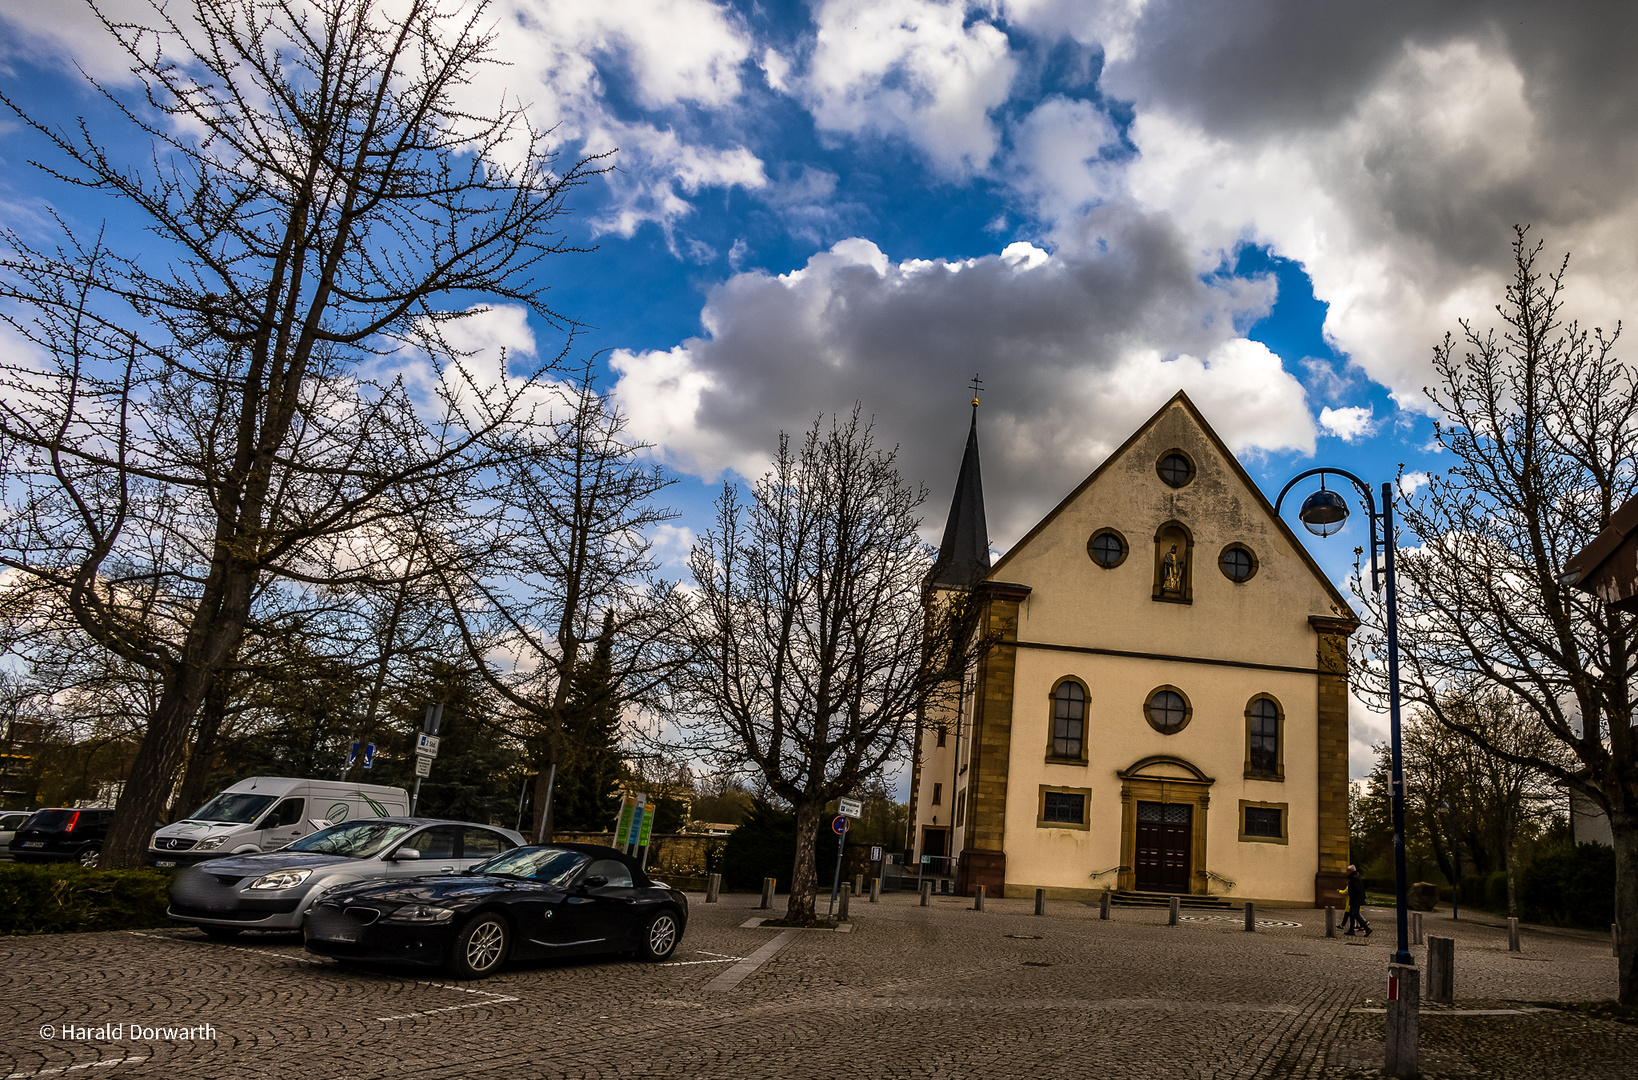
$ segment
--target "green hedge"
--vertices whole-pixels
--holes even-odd
[[[0,933],[9,935],[117,930],[166,926],[170,874],[156,869],[102,871],[85,869],[73,863],[37,864],[0,864]]]

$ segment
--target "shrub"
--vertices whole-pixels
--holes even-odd
[[[775,808],[762,799],[756,799],[744,821],[728,838],[721,868],[725,887],[745,891],[760,891],[764,877],[777,878],[777,889],[789,891],[794,860],[796,836],[795,813]]]
[[[73,863],[33,865],[0,863],[0,934],[16,935],[27,934],[100,931],[166,926],[170,874],[154,869],[102,871],[85,869]]]
[[[1524,868],[1520,881],[1521,906],[1527,918],[1539,921],[1600,928],[1608,926],[1612,920],[1615,874],[1613,849],[1600,844],[1584,843],[1572,848],[1568,846],[1540,855]]]
[[[1492,871],[1484,881],[1483,906],[1489,910],[1505,912],[1508,908],[1507,885],[1507,876],[1505,871]]]

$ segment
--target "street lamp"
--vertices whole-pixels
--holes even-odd
[[[1404,835],[1404,786],[1402,769],[1395,560],[1395,540],[1392,485],[1386,482],[1381,485],[1382,509],[1379,515],[1369,486],[1356,475],[1338,468],[1322,467],[1304,471],[1286,484],[1276,501],[1275,512],[1278,517],[1285,495],[1299,482],[1314,475],[1322,476],[1321,488],[1306,497],[1299,511],[1299,519],[1311,533],[1325,538],[1341,530],[1349,513],[1347,501],[1339,492],[1325,488],[1324,475],[1340,476],[1352,482],[1361,496],[1368,513],[1371,538],[1371,575],[1373,592],[1380,592],[1385,584],[1389,669],[1389,697],[1391,740],[1391,780],[1393,835],[1395,864],[1397,945],[1392,964],[1411,966],[1414,962],[1408,949],[1408,889]],[[1383,555],[1382,564],[1377,563],[1379,549]]]

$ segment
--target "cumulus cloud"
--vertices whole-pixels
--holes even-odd
[[[1004,33],[984,18],[974,16],[965,0],[826,0],[816,13],[817,27],[809,66],[796,86],[821,130],[835,134],[883,136],[908,140],[945,177],[956,178],[984,170],[999,147],[999,132],[991,114],[1006,101],[1018,66]],[[770,70],[770,80],[787,78]]]
[[[1462,316],[1485,320],[1501,291],[1511,224],[1533,222],[1552,249],[1576,252],[1571,302],[1589,321],[1606,322],[1638,301],[1638,250],[1624,239],[1638,233],[1638,73],[1610,43],[1638,31],[1638,10],[1579,5],[1389,3],[1345,8],[1272,0],[1208,9],[1160,0],[1117,18],[1073,20],[1068,4],[1026,4],[1026,20],[1089,40],[1116,33],[1102,89],[1135,103],[1131,137],[1140,155],[1119,177],[1140,206],[1172,215],[1198,246],[1201,265],[1212,265],[1244,240],[1261,243],[1303,264],[1327,310],[1325,331],[1334,345],[1407,407],[1422,408],[1431,345]]]
[[[843,412],[862,400],[887,444],[899,443],[902,471],[932,487],[928,515],[941,520],[966,433],[965,384],[976,369],[987,382],[981,424],[992,540],[1005,548],[1177,389],[1186,389],[1235,450],[1313,450],[1315,433],[1302,388],[1266,347],[1239,336],[1235,326],[1267,309],[1273,288],[1269,282],[1206,282],[1193,273],[1165,222],[1128,215],[1103,227],[1118,240],[1100,255],[1056,255],[1022,242],[1000,254],[965,260],[893,260],[874,243],[857,237],[837,244],[788,274],[742,271],[711,291],[702,318],[706,333],[669,350],[615,352],[616,395],[638,437],[657,446],[671,465],[711,480],[727,470],[754,477],[765,468],[780,431],[801,431],[821,412]]]
[[[1371,407],[1352,406],[1339,408],[1326,407],[1321,410],[1318,423],[1327,433],[1338,437],[1347,442],[1354,442],[1373,433],[1376,426],[1372,420],[1372,411]]]

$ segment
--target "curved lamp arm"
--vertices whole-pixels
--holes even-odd
[[[1333,467],[1318,467],[1302,472],[1286,483],[1276,500],[1275,512],[1278,517],[1284,497],[1298,482],[1315,475],[1335,475],[1343,477],[1352,482],[1361,496],[1367,510],[1370,534],[1371,572],[1374,592],[1381,590],[1381,571],[1378,564],[1378,551],[1381,545],[1378,535],[1378,513],[1375,500],[1369,487],[1361,478],[1346,470]],[[1389,498],[1389,487],[1385,483],[1383,498]]]

